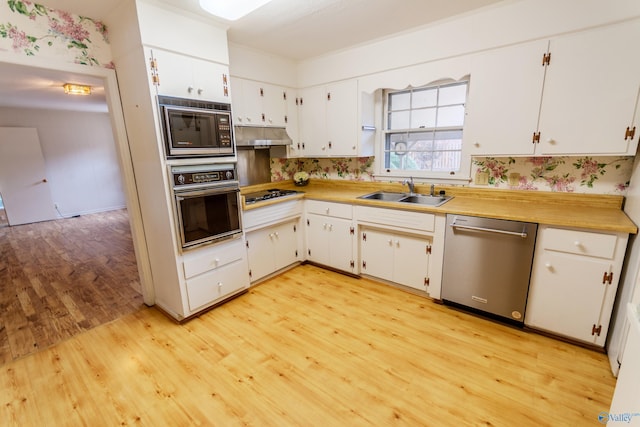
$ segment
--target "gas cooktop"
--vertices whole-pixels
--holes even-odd
[[[267,190],[251,193],[245,195],[245,204],[251,204],[256,202],[263,201],[286,196],[294,194],[298,194],[299,192],[294,190],[276,189],[267,189]]]

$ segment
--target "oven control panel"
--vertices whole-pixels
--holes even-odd
[[[171,170],[174,187],[178,187],[196,185],[203,185],[217,183],[223,183],[229,181],[236,181],[236,176],[235,165],[224,164],[222,165],[208,165],[186,166],[173,167]]]

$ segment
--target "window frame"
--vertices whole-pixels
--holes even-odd
[[[471,158],[464,136],[464,121],[462,127],[462,141],[460,165],[458,171],[401,170],[385,169],[385,147],[388,134],[407,132],[417,133],[421,129],[403,129],[389,130],[389,94],[435,87],[466,83],[466,95],[464,105],[466,118],[470,82],[470,78],[467,76],[458,80],[446,79],[436,81],[420,86],[408,86],[403,89],[382,89],[380,97],[382,105],[381,130],[376,141],[376,148],[375,177],[382,179],[402,179],[410,176],[414,178],[445,183],[448,182],[460,184],[460,181],[470,182]],[[426,131],[443,131],[461,129],[458,127],[427,128]]]

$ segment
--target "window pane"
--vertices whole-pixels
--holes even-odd
[[[446,172],[459,170],[459,166],[461,161],[461,151],[448,151],[444,152],[435,152],[432,163],[432,171],[442,171]]]
[[[408,149],[412,151],[431,150],[433,149],[433,140],[434,136],[433,132],[421,132],[417,133],[412,133],[408,135]]]
[[[408,110],[410,107],[410,102],[411,92],[399,92],[390,94],[389,99],[389,111],[404,110]]]
[[[400,112],[393,112],[389,113],[389,129],[393,130],[396,129],[408,129],[410,126],[410,111],[402,111]]]
[[[438,101],[437,94],[437,88],[430,89],[414,90],[412,100],[411,108],[417,108],[432,107],[436,106]]]
[[[411,119],[411,129],[426,128],[432,128],[436,126],[436,109],[434,108],[414,110],[413,109]]]
[[[462,157],[462,137],[467,87],[467,82],[448,85],[427,87],[388,93],[387,101],[388,122],[383,154],[385,169],[415,173],[423,171],[448,172],[459,170]]]
[[[461,104],[465,103],[467,87],[466,84],[459,84],[461,85],[456,85],[441,87],[440,90],[439,105],[444,105]]]
[[[462,126],[464,121],[464,113],[465,111],[464,106],[460,105],[459,106],[443,107],[438,108],[437,127],[445,127]]]

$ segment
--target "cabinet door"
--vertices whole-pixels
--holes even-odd
[[[189,97],[216,102],[230,103],[230,98],[228,90],[229,83],[228,76],[228,66],[204,60],[192,58],[190,61],[192,65],[193,80],[192,89],[188,88]],[[184,63],[189,60],[183,57],[182,61]]]
[[[307,241],[307,259],[314,262],[325,265],[329,265],[330,261],[329,256],[329,248],[327,232],[328,226],[327,218],[316,214],[308,214],[307,217],[306,237]]]
[[[323,155],[332,157],[341,156],[353,156],[357,154],[358,131],[358,89],[356,79],[329,85],[326,90],[326,113],[327,141],[321,144],[320,148]]]
[[[243,79],[234,79],[233,95],[234,107],[237,103],[240,107],[238,110],[234,110],[234,116],[237,124],[242,125],[261,125],[261,115],[263,110],[262,105],[262,98],[260,94],[261,88],[261,83]]]
[[[300,157],[298,146],[300,139],[298,121],[299,121],[298,108],[299,97],[295,89],[287,88],[286,91],[286,100],[285,123],[286,130],[289,136],[292,140],[292,144],[288,149],[287,157],[294,158]]]
[[[366,274],[393,282],[394,246],[393,236],[389,233],[370,229],[366,229],[361,232],[360,238],[362,262],[361,271]]]
[[[266,126],[270,126],[285,127],[286,103],[285,89],[281,87],[269,84],[262,84],[262,90],[263,98],[262,96],[264,117],[262,124]]]
[[[299,113],[300,139],[301,144],[300,155],[305,157],[312,156],[321,156],[325,155],[321,147],[326,138],[327,133],[326,124],[326,116],[325,109],[326,105],[324,87],[305,88],[301,93]]]
[[[266,276],[277,270],[274,258],[275,256],[273,244],[273,231],[270,227],[257,230],[246,233],[247,251],[251,282]]]
[[[611,271],[612,265],[606,260],[548,251],[536,256],[528,298],[525,323],[530,326],[539,328],[590,343],[597,343],[598,336],[592,334],[592,327],[600,325],[600,314],[608,284],[602,284],[604,273]]]
[[[343,271],[353,272],[355,269],[355,261],[353,255],[353,242],[354,236],[352,233],[353,228],[351,220],[335,218],[328,218],[328,240],[329,238],[328,246],[330,261],[330,266]]]
[[[275,228],[273,232],[272,239],[274,246],[271,251],[275,256],[274,272],[292,264],[299,260],[298,233],[299,222],[297,219],[296,221],[283,224]]]
[[[187,97],[189,94],[188,88],[193,86],[192,78],[193,80],[191,65],[181,55],[155,48],[148,50],[148,56],[155,59],[157,67],[157,74],[159,81],[157,85],[159,95],[181,97]]]
[[[632,124],[640,81],[640,55],[628,54],[637,50],[637,44],[640,39],[640,25],[635,21],[558,38],[551,41],[551,61],[547,71],[540,118],[540,154],[624,154],[635,155],[637,140],[625,139],[626,128]]]
[[[548,42],[543,40],[495,50],[473,56],[471,69],[468,100],[463,135],[465,146],[469,148],[471,155],[532,155],[536,146],[532,143],[533,134],[537,129],[538,116],[545,72],[545,68],[542,64],[542,56],[547,52]]]
[[[417,289],[422,291],[426,291],[426,279],[428,275],[428,260],[427,248],[431,243],[423,238],[401,235],[393,236],[393,245],[395,249],[394,258],[394,282]]]

